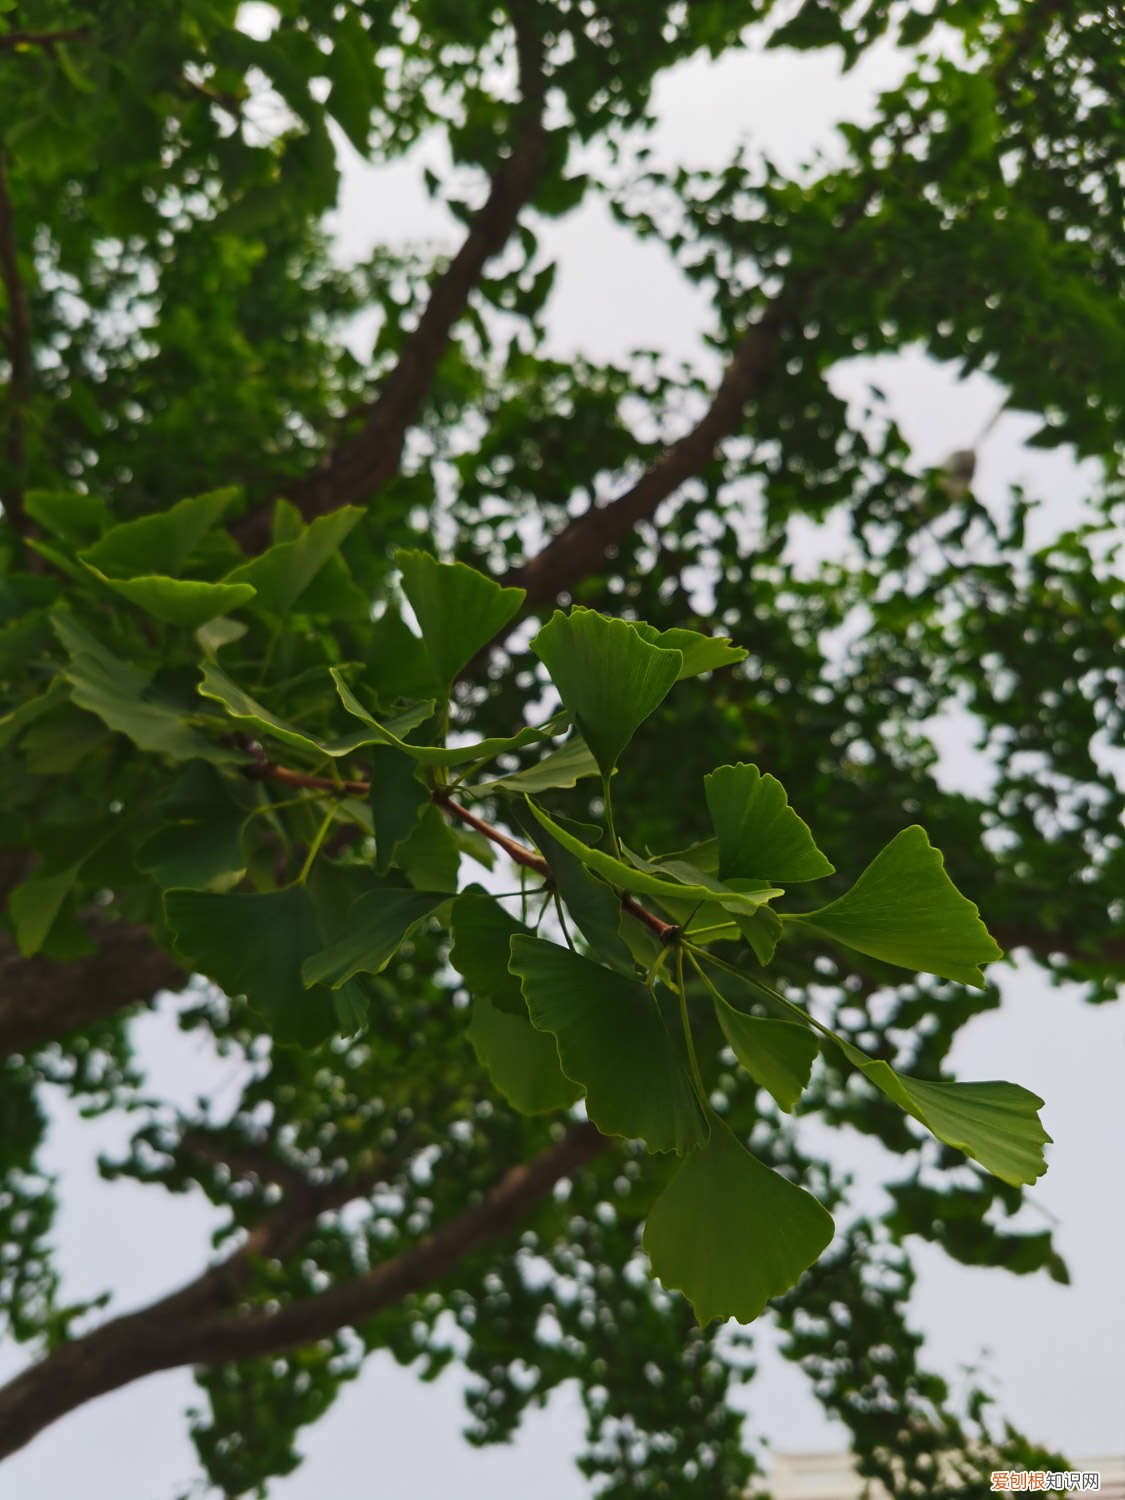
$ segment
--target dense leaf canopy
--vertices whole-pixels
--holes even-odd
[[[1123,737],[1120,449],[1125,367],[1120,13],[1071,0],[798,0],[274,1],[258,26],[231,0],[0,0],[0,824],[5,905],[0,941],[0,1313],[30,1362],[0,1393],[0,1451],[11,1452],[83,1402],[160,1369],[192,1364],[207,1401],[192,1430],[203,1469],[220,1494],[250,1494],[297,1465],[299,1433],[380,1352],[431,1375],[458,1358],[468,1372],[472,1442],[500,1442],[562,1382],[577,1382],[589,1421],[582,1468],[599,1496],[743,1496],[757,1473],[756,1445],[731,1397],[750,1372],[742,1323],[769,1316],[826,1409],[848,1424],[860,1469],[899,1495],[973,1494],[982,1469],[1031,1464],[1039,1450],[924,1367],[908,1314],[911,1235],[967,1262],[1067,1277],[1050,1235],[1009,1224],[1046,1162],[1038,1099],[1017,1083],[952,1079],[946,1057],[961,1026],[997,1003],[998,958],[1024,951],[1093,1003],[1111,1000],[1125,972],[1121,794],[1108,752]],[[132,1110],[133,1144],[102,1173],[209,1199],[220,1223],[214,1261],[194,1281],[126,1318],[70,1301],[54,1267],[56,1191],[41,1162],[47,1112],[58,1090],[92,1112]],[[700,51],[834,48],[849,67],[886,36],[898,43],[903,75],[864,124],[842,124],[839,151],[789,174],[750,146],[719,167],[688,167],[649,150],[654,84]],[[1035,444],[1085,458],[1086,499],[1048,536],[1018,489],[987,506],[972,493],[972,458],[920,473],[880,391],[850,408],[831,383],[843,361],[919,348],[960,371],[991,374],[1009,407],[1037,417]],[[687,368],[644,349],[613,363],[549,352],[557,220],[600,202],[637,241],[657,240],[709,302],[706,350]],[[326,231],[345,149],[390,164],[434,136],[448,148],[428,187],[461,223],[461,238],[431,250],[386,239],[363,261],[342,266]],[[242,1095],[184,1111],[152,1096],[131,1049],[131,1019],[162,990],[185,992],[178,1024],[246,1064]],[[808,1113],[874,1137],[901,1160],[883,1219],[857,1210],[842,1163],[812,1156],[800,1130]],[[967,717],[992,770],[987,797],[950,791],[938,773],[931,725],[951,710]],[[812,522],[835,540],[825,561],[801,553]]]

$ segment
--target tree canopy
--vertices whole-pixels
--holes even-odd
[[[426,1378],[458,1359],[470,1375],[469,1440],[501,1442],[564,1381],[580,1388],[589,1426],[581,1466],[597,1496],[742,1496],[760,1481],[734,1392],[752,1375],[741,1325],[768,1316],[825,1408],[848,1424],[860,1470],[900,1496],[972,1494],[982,1471],[1050,1457],[925,1365],[909,1316],[912,1235],[965,1262],[1066,1279],[1050,1233],[1010,1223],[1045,1164],[1041,1101],[1015,1081],[953,1079],[947,1056],[961,1026],[996,1003],[1002,954],[1026,953],[1090,1003],[1112,1000],[1125,971],[1121,789],[1112,772],[1123,729],[1120,439],[1125,372],[1120,14],[1069,0],[799,0],[275,1],[254,26],[236,0],[0,0],[0,638],[2,803],[0,1311],[29,1363],[0,1393],[0,1452],[11,1453],[84,1402],[163,1368],[193,1366],[206,1400],[191,1429],[206,1478],[224,1495],[261,1492],[368,1357],[388,1353]],[[901,47],[902,76],[865,124],[842,123],[839,150],[789,174],[749,144],[718,169],[667,161],[650,148],[653,87],[677,62],[744,48],[838,49],[849,67],[884,37]],[[221,1217],[214,1258],[190,1283],[125,1314],[69,1300],[55,1266],[56,1187],[41,1163],[47,1111],[59,1091],[91,1113],[131,1111],[132,1145],[103,1175],[206,1196]],[[963,373],[983,371],[1040,426],[1032,443],[1088,459],[1089,492],[1069,524],[1037,540],[1030,493],[987,505],[972,492],[972,455],[921,473],[878,388],[860,410],[833,394],[832,373],[853,356],[920,348]],[[546,345],[559,220],[594,200],[640,241],[656,240],[711,307],[700,360],[557,358]],[[463,225],[459,241],[431,248],[384,238],[361,263],[341,265],[327,228],[345,148],[387,164],[437,135],[449,157],[426,185]],[[180,991],[179,1024],[247,1067],[240,1097],[177,1110],[149,1090],[130,1043],[138,1009]],[[804,1115],[873,1136],[901,1160],[883,1217],[859,1212],[845,1168],[808,1148]],[[953,708],[968,716],[992,770],[987,796],[950,791],[938,773],[932,721]],[[810,521],[840,540],[824,561],[801,552]]]

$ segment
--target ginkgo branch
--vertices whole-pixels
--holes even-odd
[[[549,880],[553,879],[548,862],[541,855],[475,814],[442,791],[436,789],[432,794],[433,802],[464,825],[473,829],[509,856],[517,865],[531,870]],[[369,797],[371,786],[367,780],[335,780],[330,777],[297,771],[277,764],[263,757],[247,768],[246,773],[256,779],[273,780],[285,785],[364,798]],[[663,941],[670,941],[680,929],[676,924],[664,921],[626,893],[621,898],[622,909],[647,926]]]
[[[50,49],[59,44],[82,39],[89,34],[89,28],[84,26],[46,31],[12,31],[0,34],[0,51],[13,51],[25,47],[34,47]]]
[[[368,502],[399,471],[406,434],[422,410],[454,328],[479,283],[488,261],[502,250],[516,226],[520,212],[535,194],[548,158],[548,134],[542,118],[546,92],[541,41],[520,5],[511,6],[511,20],[515,31],[521,101],[514,118],[515,146],[492,173],[487,199],[474,216],[463,245],[431,287],[428,301],[414,329],[406,337],[395,365],[383,383],[360,429],[333,448],[319,468],[302,480],[286,485],[285,495],[309,519],[348,504]],[[230,529],[243,545],[255,551],[269,541],[271,505],[255,508]]]
[[[364,1321],[445,1277],[478,1248],[507,1233],[551,1192],[555,1184],[576,1172],[604,1149],[606,1141],[592,1125],[583,1122],[528,1162],[509,1168],[483,1198],[395,1257],[325,1291],[282,1305],[237,1312],[237,1302],[248,1287],[257,1260],[289,1254],[322,1212],[369,1193],[380,1169],[309,1192],[265,1217],[234,1254],[179,1291],[63,1345],[0,1389],[0,1458],[19,1450],[50,1424],[86,1402],[155,1372],[184,1365],[208,1366],[297,1349]]]

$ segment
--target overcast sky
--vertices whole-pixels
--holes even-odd
[[[981,1364],[1004,1412],[1031,1434],[1080,1456],[1125,1447],[1120,1351],[1125,1347],[1125,1299],[1120,1290],[1125,1201],[1120,1176],[1106,1178],[1125,1131],[1125,1092],[1121,1088],[1125,1015],[1116,1005],[1094,1010],[1029,967],[1005,971],[1003,1008],[972,1022],[959,1037],[951,1060],[960,1079],[1009,1077],[1045,1097],[1051,1171],[1029,1195],[1042,1222],[1057,1222],[1057,1243],[1072,1269],[1072,1286],[957,1265],[929,1246],[916,1247],[919,1283],[914,1305],[931,1365],[958,1384],[962,1367]],[[300,1439],[308,1462],[294,1475],[271,1485],[271,1500],[448,1500],[449,1495],[511,1500],[576,1500],[587,1492],[572,1464],[584,1424],[577,1398],[566,1389],[527,1421],[514,1446],[478,1451],[462,1442],[461,1382],[455,1369],[429,1387],[377,1355],[328,1416]],[[666,76],[657,93],[660,154],[692,163],[719,162],[748,134],[788,168],[819,147],[835,152],[832,124],[868,114],[876,91],[897,81],[903,64],[891,50],[877,48],[845,79],[829,55],[747,54],[685,64]],[[117,1311],[137,1306],[196,1274],[207,1257],[214,1214],[207,1204],[124,1182],[106,1186],[93,1171],[98,1150],[119,1149],[127,1134],[122,1121],[83,1122],[65,1108],[54,1114],[47,1162],[61,1177],[60,1256],[69,1298],[114,1288]],[[176,1371],[138,1383],[66,1418],[0,1469],[0,1500],[172,1500],[198,1475],[182,1412],[199,1398],[189,1373]],[[562,263],[549,314],[554,349],[612,358],[639,344],[696,360],[707,307],[654,243],[637,247],[595,206],[544,230]],[[857,397],[877,378],[921,467],[973,442],[1000,399],[985,376],[963,383],[919,354],[854,362],[835,376],[838,392]],[[455,244],[456,226],[422,192],[417,163],[374,173],[351,159],[336,223],[341,254],[348,259],[381,240],[432,238]],[[1043,526],[1061,524],[1077,510],[1083,482],[1066,456],[1022,448],[1034,422],[1006,413],[991,431],[979,455],[976,490],[998,500],[1015,481],[1048,499]],[[749,1433],[764,1434],[782,1451],[840,1448],[846,1435],[825,1420],[798,1370],[775,1355],[764,1319],[759,1337],[761,1373],[748,1390]],[[153,1088],[187,1104],[200,1091],[237,1098],[238,1069],[175,1030],[168,1002],[136,1027]],[[864,1203],[879,1205],[886,1157],[872,1142],[833,1131],[832,1154],[853,1169]],[[987,767],[965,750],[963,728],[953,714],[935,729],[948,781],[976,791],[987,787]],[[0,1374],[11,1374],[22,1362],[10,1349],[0,1356]]]

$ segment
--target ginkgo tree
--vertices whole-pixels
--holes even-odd
[[[427,697],[412,701],[357,663],[301,671],[301,689],[333,723],[315,732],[268,709],[229,675],[254,618],[269,631],[279,596],[292,604],[337,555],[309,527],[215,579],[178,577],[180,570],[218,571],[200,547],[230,495],[184,500],[165,513],[115,525],[88,546],[34,542],[81,586],[47,621],[69,659],[59,678],[7,717],[13,733],[69,702],[142,751],[181,767],[168,810],[186,815],[151,833],[142,809],[133,836],[175,956],[244,1002],[276,1042],[310,1048],[373,1026],[371,981],[427,923],[451,931],[450,960],[471,993],[470,1042],[497,1090],[522,1114],[557,1113],[579,1103],[597,1131],[684,1158],[650,1212],[642,1243],[657,1277],[689,1298],[700,1320],[757,1318],[770,1299],[788,1290],[832,1240],[833,1218],[812,1196],[742,1146],[713,1103],[714,1050],[724,1045],[785,1112],[797,1105],[823,1041],[932,1133],[1016,1187],[1045,1171],[1039,1098],[1015,1084],[912,1079],[856,1048],[764,977],[776,948],[794,928],[899,967],[983,987],[981,965],[1002,956],[973,903],[957,890],[922,827],[902,829],[840,895],[813,909],[784,910],[785,885],[807,885],[836,873],[777,779],[748,763],[719,766],[702,779],[712,836],[677,852],[639,854],[620,837],[612,787],[633,737],[681,680],[733,666],[748,654],[726,639],[683,628],[662,631],[580,607],[554,614],[530,642],[562,705],[546,719],[506,735],[449,745],[450,695],[460,672],[518,613],[524,592],[415,549],[397,554],[402,594],[420,629],[397,624],[397,652],[413,654]],[[37,873],[14,890],[9,908],[24,957],[63,943],[71,891],[113,835],[105,835],[58,870]],[[200,653],[197,700],[160,694],[121,642],[147,620]],[[253,870],[246,825],[276,813],[261,784],[288,787],[290,817],[314,830],[292,880]],[[519,919],[478,884],[457,895],[462,853],[483,856],[456,836],[469,829],[536,878],[518,890]],[[548,812],[538,799],[591,777],[600,785],[600,824]],[[481,805],[527,833],[525,846],[472,810]],[[714,1015],[693,1020],[688,991],[695,979]],[[104,587],[142,613],[140,618],[106,607]],[[373,768],[359,780],[354,762],[366,753]],[[85,622],[101,614],[102,640]]]
[[[1049,1454],[928,1368],[910,1319],[911,1245],[924,1238],[961,1263],[1067,1279],[1053,1233],[1020,1213],[1046,1162],[1041,1103],[996,1059],[987,1081],[953,1076],[949,1054],[963,1025],[998,1003],[1002,955],[1016,952],[1101,1003],[1124,976],[1122,798],[1106,748],[1121,741],[1121,125],[1113,82],[1122,22],[1074,0],[921,4],[530,0],[510,5],[291,0],[245,10],[231,0],[0,0],[0,1055],[0,1315],[30,1357],[0,1391],[0,1453],[13,1453],[85,1403],[163,1369],[193,1368],[204,1398],[189,1425],[207,1481],[227,1496],[256,1492],[300,1462],[301,1437],[372,1357],[389,1355],[427,1377],[461,1366],[473,1442],[502,1442],[563,1384],[579,1390],[588,1426],[580,1467],[600,1496],[744,1497],[761,1477],[759,1438],[738,1400],[759,1318],[849,1434],[860,1471],[898,1497],[974,1494],[989,1467],[1048,1466]],[[789,175],[753,144],[708,167],[667,160],[652,145],[654,87],[686,59],[827,48],[851,66],[882,38],[897,44],[902,76],[828,155]],[[215,1244],[195,1277],[138,1308],[79,1300],[58,1266],[59,1192],[43,1149],[60,1101],[116,1117],[124,1145],[100,1158],[108,1215],[118,1179],[192,1197],[210,1214]],[[916,464],[878,385],[845,402],[848,371],[920,346],[1034,420],[1033,444],[1083,457],[1083,506],[1047,524],[1030,491],[973,493],[971,451],[943,473]],[[557,340],[557,221],[600,207],[636,242],[655,242],[709,308],[700,359],[681,368],[650,347],[600,361]],[[441,139],[419,172],[451,224],[440,247],[395,239],[344,265],[327,232],[349,150],[383,166]],[[145,1026],[186,1033],[217,1083],[175,1104],[146,1073]],[[986,794],[952,789],[937,767],[935,723],[970,722],[990,769]],[[880,1207],[860,1209],[848,1175],[857,1131],[891,1162]]]

